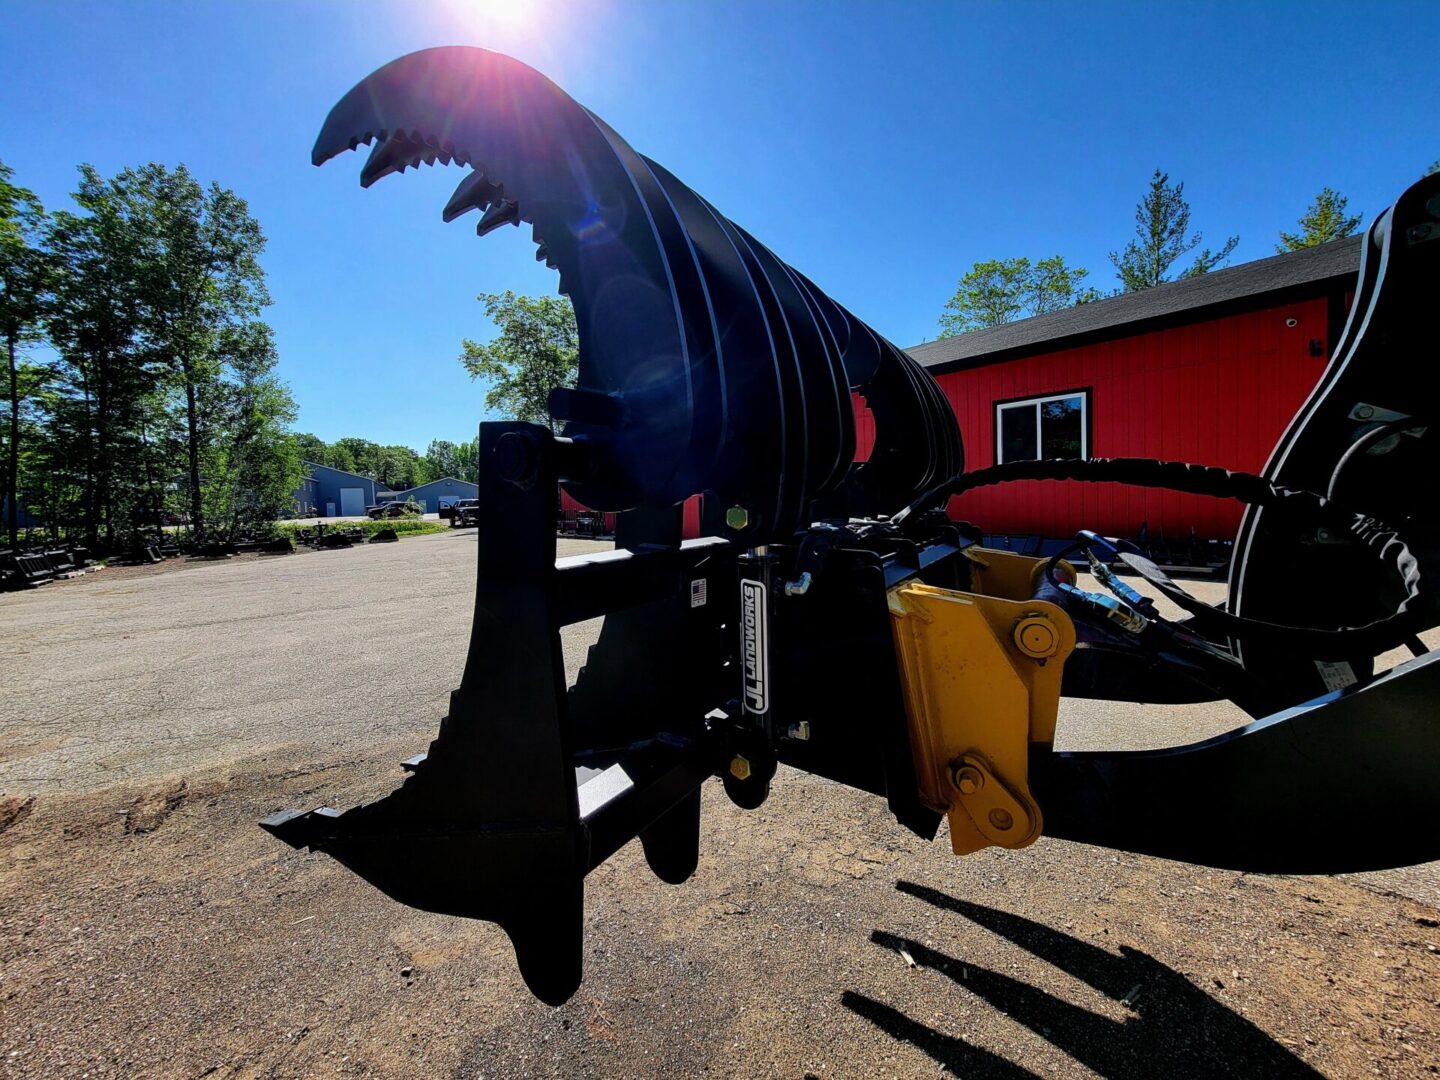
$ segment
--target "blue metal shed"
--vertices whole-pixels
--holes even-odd
[[[377,503],[377,482],[372,478],[312,462],[302,462],[310,473],[295,494],[297,506],[303,514],[308,506],[316,516],[360,516],[365,514],[366,508]]]
[[[450,477],[444,477],[419,486],[396,493],[395,498],[402,501],[413,499],[422,506],[425,513],[438,513],[442,505],[450,505],[462,499],[476,499],[478,495],[478,484]]]

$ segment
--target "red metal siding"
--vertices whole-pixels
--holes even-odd
[[[701,496],[692,496],[684,502],[682,532],[682,537],[686,539],[697,538],[700,534],[701,504]]]
[[[1092,457],[1140,457],[1179,460],[1257,473],[1323,370],[1328,356],[1328,300],[1318,298],[945,374],[937,379],[955,410],[964,439],[967,471],[987,467],[995,461],[995,403],[1088,389],[1089,452]],[[974,491],[951,502],[951,513],[994,533],[1033,533],[1062,538],[1086,527],[1111,535],[1134,536],[1146,522],[1153,534],[1181,540],[1193,529],[1199,539],[1230,539],[1237,529],[1242,508],[1233,502],[1121,486],[1043,482],[1012,484]],[[857,461],[867,460],[876,438],[873,417],[858,395],[853,398],[857,430]],[[699,535],[699,496],[684,504],[684,537]],[[584,509],[562,491],[562,510]],[[1322,341],[1321,356],[1311,355],[1310,341]]]
[[[590,508],[575,499],[565,490],[560,489],[560,507],[561,513],[569,517],[580,511],[590,512]],[[615,513],[608,512],[603,515],[606,530],[612,533],[615,525]]]
[[[701,499],[699,495],[690,497],[684,504],[683,515],[682,535],[686,540],[700,536],[700,507]],[[560,506],[562,513],[571,513],[590,510],[562,489],[560,493]],[[614,531],[616,514],[608,511],[604,516],[607,531]]]
[[[950,373],[937,378],[955,410],[965,442],[967,471],[995,463],[995,402],[1083,389],[1089,390],[1089,448],[1092,457],[1134,456],[1181,460],[1256,473],[1325,367],[1328,303],[1323,297],[1291,304]],[[979,489],[951,502],[951,515],[973,521],[988,532],[1023,532],[1063,538],[1086,526],[1111,535],[1134,536],[1147,521],[1152,532],[1180,540],[1193,528],[1200,539],[1233,537],[1242,509],[1232,502],[1120,486],[1039,482]],[[873,419],[857,398],[858,460],[868,456],[874,437]],[[1311,356],[1311,339],[1323,342],[1322,356]]]

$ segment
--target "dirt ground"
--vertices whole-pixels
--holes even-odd
[[[700,870],[685,886],[660,884],[633,844],[588,878],[586,980],[569,1004],[551,1010],[524,991],[503,933],[491,925],[412,911],[389,900],[325,856],[291,851],[254,824],[283,806],[348,805],[386,793],[400,781],[399,761],[425,747],[460,676],[473,586],[474,534],[451,533],[391,545],[136,574],[104,572],[0,601],[0,1077],[873,1077],[1418,1076],[1440,1064],[1440,871],[1434,866],[1351,879],[1247,876],[1043,839],[1029,850],[953,858],[944,837],[928,845],[897,827],[879,800],[787,770],[760,811],[735,809],[715,784],[706,789]],[[1061,737],[1075,747],[1124,738],[1143,746],[1213,734],[1237,722],[1225,709],[1113,710],[1067,701]],[[596,628],[586,624],[566,640],[573,672]]]

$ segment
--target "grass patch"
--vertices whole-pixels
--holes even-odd
[[[447,522],[410,519],[371,520],[360,522],[340,522],[331,527],[344,530],[357,529],[363,533],[366,540],[375,533],[385,529],[393,529],[399,537],[424,535],[449,531],[450,527]],[[284,522],[276,524],[276,535],[287,536],[298,543],[297,534],[313,527],[288,522]]]

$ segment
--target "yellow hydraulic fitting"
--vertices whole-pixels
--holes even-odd
[[[889,602],[921,801],[948,816],[954,852],[965,855],[987,846],[1024,847],[1042,832],[1042,814],[1027,785],[1030,745],[1053,743],[1063,663],[1076,644],[1073,623],[1060,607],[1029,598],[1040,561],[982,549],[972,560],[990,581],[1017,595],[1010,599],[907,582],[889,591]]]
[[[752,770],[751,764],[747,758],[738,754],[732,757],[729,766],[729,772],[737,781],[745,781],[751,776]]]

